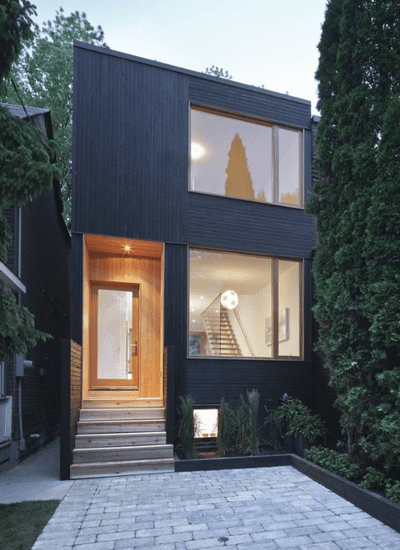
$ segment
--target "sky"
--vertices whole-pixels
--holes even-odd
[[[105,34],[105,41],[111,49],[184,68],[202,72],[212,65],[228,70],[235,81],[258,86],[263,85],[266,89],[310,100],[312,104],[312,114],[317,114],[317,83],[314,78],[319,56],[317,47],[325,14],[326,0],[201,0],[92,0],[31,0],[36,5],[38,16],[33,18],[39,25],[44,21],[52,20],[61,5],[67,15],[74,11],[85,12],[88,20],[94,27],[101,26]]]

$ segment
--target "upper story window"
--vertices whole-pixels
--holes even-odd
[[[205,111],[198,108],[191,108],[191,161],[190,190],[199,192],[227,196],[248,200],[303,207],[302,132],[294,129],[281,127],[260,121],[236,117],[215,112]]]

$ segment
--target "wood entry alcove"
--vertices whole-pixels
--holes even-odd
[[[83,399],[110,399],[120,398],[136,400],[162,399],[162,276],[163,244],[145,241],[137,241],[120,238],[86,235],[85,240],[84,275],[84,343],[83,362],[84,366]],[[125,319],[118,317],[100,330],[100,311],[105,311],[104,317],[110,316],[109,311],[115,312],[120,309],[118,304],[128,296],[129,300]],[[105,333],[110,341],[101,347],[101,339]],[[114,341],[118,333],[121,342]],[[125,372],[124,360],[126,363],[126,376],[120,372]],[[126,335],[124,335],[124,325],[126,321]],[[112,374],[98,374],[102,371]],[[98,358],[102,353],[102,363]]]

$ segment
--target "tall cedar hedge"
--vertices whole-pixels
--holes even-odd
[[[347,435],[348,450],[354,459],[380,462],[388,471],[400,467],[400,143],[400,12],[397,1],[357,0],[328,0],[319,48],[320,59],[316,77],[319,82],[319,107],[321,117],[316,136],[318,180],[311,191],[307,208],[316,218],[319,240],[313,267],[317,304],[314,312],[319,325],[318,349],[328,370],[330,382],[337,394],[336,405],[340,411],[343,433]]]

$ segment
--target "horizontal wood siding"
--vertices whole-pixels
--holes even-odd
[[[191,359],[185,361],[186,379],[185,393],[192,395],[197,404],[208,405],[220,403],[222,397],[232,406],[240,405],[240,395],[246,396],[247,390],[256,389],[260,392],[261,403],[273,408],[276,408],[285,392],[294,397],[301,399],[311,407],[312,402],[311,379],[311,363],[296,361],[239,360],[219,359]]]
[[[239,250],[263,254],[269,254],[302,258],[310,257],[312,248],[312,219],[300,209],[251,202],[237,199],[200,194],[190,192],[188,200],[188,240],[191,245],[205,246],[222,249]]]
[[[149,239],[160,241],[181,241],[185,239],[188,166],[188,139],[187,92],[183,75],[124,59],[80,48],[75,48],[74,128],[75,134],[74,168],[74,196],[73,229],[81,232]]]
[[[309,129],[311,125],[311,105],[303,100],[299,101],[289,96],[280,95],[255,87],[254,90],[233,86],[226,82],[216,82],[197,77],[190,77],[189,84],[189,100],[194,103],[220,108],[239,113],[263,118],[267,120]]]

